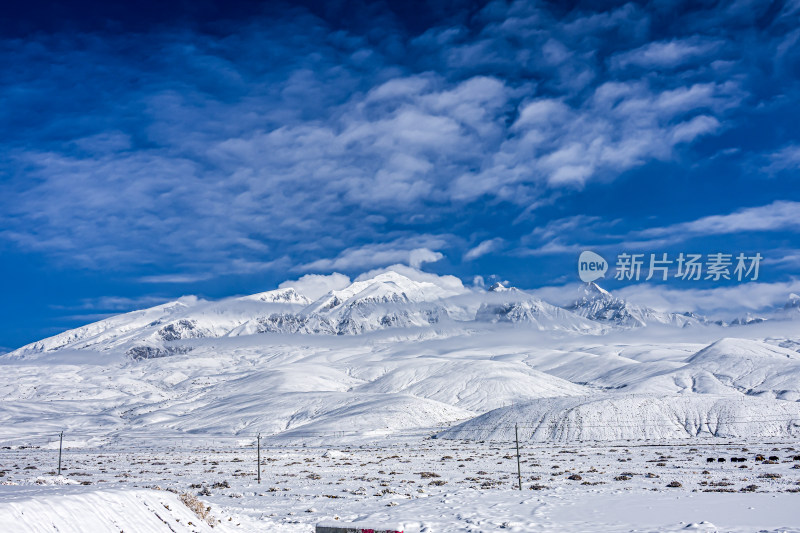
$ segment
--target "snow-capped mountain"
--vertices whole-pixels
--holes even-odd
[[[631,392],[657,392],[665,394],[708,394],[776,398],[781,400],[800,401],[800,353],[788,347],[792,343],[781,342],[774,344],[759,340],[726,337],[709,344],[687,358],[683,364],[649,376],[644,376],[626,388]]]
[[[747,325],[760,323],[765,321],[769,319],[760,316],[754,315],[752,313],[748,313],[742,317],[738,317],[730,322],[730,325]]]
[[[135,358],[148,358],[187,352],[189,347],[176,345],[176,341],[267,333],[336,334],[357,334],[394,327],[422,327],[448,320],[451,307],[444,300],[467,290],[411,279],[399,273],[388,271],[367,280],[355,282],[344,289],[330,292],[314,302],[291,287],[213,302],[188,297],[147,309],[113,317],[69,331],[15,350],[12,357],[65,349],[120,350]]]
[[[623,327],[641,327],[653,324],[660,324],[681,327],[700,324],[706,321],[697,315],[660,312],[649,308],[632,304],[621,298],[616,297],[593,282],[589,282],[582,287],[576,300],[566,309],[591,320]]]
[[[288,332],[341,334],[358,334],[393,327],[421,327],[438,323],[449,318],[448,307],[443,301],[462,292],[439,286],[430,282],[413,280],[397,272],[389,271],[367,280],[357,281],[342,290],[331,291],[292,317],[277,315],[259,318],[256,332],[287,331],[286,326],[290,325]]]
[[[660,312],[617,298],[594,283],[584,284],[576,301],[566,308],[554,306],[525,291],[497,283],[487,290],[466,288],[456,279],[415,276],[408,270],[401,272],[389,269],[355,281],[343,289],[331,291],[313,301],[295,288],[289,287],[211,302],[192,297],[186,297],[151,308],[119,315],[30,344],[10,353],[10,358],[60,350],[90,350],[120,353],[139,359],[186,353],[192,350],[191,339],[235,337],[273,333],[311,335],[360,335],[375,331],[403,328],[425,328],[467,330],[506,325],[539,331],[555,331],[570,334],[603,334],[615,329],[659,325],[679,327],[709,325],[710,321],[699,315]],[[800,298],[793,294],[785,307],[780,310],[780,318],[800,316]],[[752,317],[735,321],[733,325],[758,323],[764,319]]]
[[[150,358],[189,352],[192,347],[179,341],[206,338],[234,337],[269,333],[341,335],[356,335],[393,328],[423,328],[443,325],[464,328],[473,323],[511,323],[535,329],[587,333],[603,333],[603,326],[545,302],[523,291],[498,285],[488,291],[472,291],[452,282],[439,284],[423,280],[414,280],[398,272],[390,270],[353,283],[341,290],[334,290],[313,301],[291,287],[213,302],[187,297],[145,310],[128,313],[87,325],[23,347],[13,352],[12,357],[65,349],[84,349],[122,351],[133,358]]]
[[[631,305],[590,283],[571,311],[552,305],[526,291],[498,284],[488,290],[464,287],[454,278],[391,269],[369,274],[313,300],[293,287],[211,302],[191,297],[106,319],[31,344],[0,357],[0,437],[20,434],[33,416],[44,431],[66,428],[104,433],[125,432],[237,434],[256,431],[293,437],[341,430],[399,432],[464,421],[487,412],[525,404],[521,415],[564,431],[539,433],[535,438],[669,437],[683,433],[594,432],[590,429],[606,422],[631,425],[641,410],[658,426],[699,416],[698,423],[719,414],[740,428],[738,418],[766,410],[779,422],[795,414],[794,405],[800,398],[800,339],[790,321],[773,320],[736,329],[705,327],[702,317],[666,314]],[[794,436],[796,428],[790,420],[781,426],[752,426],[752,431]],[[663,328],[641,327],[651,324],[679,325],[665,337]],[[612,408],[620,416],[608,422],[603,412]],[[502,417],[485,419],[501,424]],[[762,402],[748,406],[755,396]]]

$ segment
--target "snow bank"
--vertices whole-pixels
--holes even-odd
[[[134,531],[138,533],[187,532],[214,531],[184,505],[176,494],[164,491],[137,489],[117,490],[111,489],[105,490],[59,487],[16,487],[2,486],[0,490],[0,520],[3,530],[18,533],[52,531],[80,531],[86,533],[116,531]]]

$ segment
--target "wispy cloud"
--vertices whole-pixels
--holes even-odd
[[[651,228],[638,232],[637,236],[647,238],[660,238],[667,237],[671,240],[681,240],[696,236],[720,235],[747,232],[790,230],[796,231],[800,229],[800,202],[784,201],[777,201],[767,205],[741,209],[729,214],[707,216],[692,221],[680,223],[668,226]]]
[[[46,35],[11,48],[22,73],[3,73],[4,101],[15,134],[2,136],[4,184],[0,185],[2,240],[80,267],[98,269],[113,265],[152,265],[176,273],[143,276],[145,283],[189,282],[224,272],[238,260],[240,272],[313,265],[314,269],[353,264],[359,248],[417,235],[418,229],[404,224],[418,216],[458,220],[470,204],[489,197],[521,209],[556,192],[606,181],[650,162],[675,160],[684,148],[723,131],[749,94],[747,75],[721,77],[706,69],[680,72],[725,52],[728,67],[746,73],[736,52],[743,45],[730,36],[704,37],[694,18],[691,34],[651,41],[649,11],[630,4],[608,12],[574,11],[559,18],[543,6],[520,2],[488,5],[465,25],[439,24],[416,36],[390,25],[382,38],[333,29],[323,20],[296,9],[279,16],[280,20],[256,19],[237,29],[234,37],[217,37],[185,30],[158,30],[147,36]],[[629,66],[666,68],[645,77],[626,74]],[[82,88],[85,80],[103,97],[91,99]],[[777,46],[783,35],[764,46]],[[396,226],[387,238],[386,224]],[[791,50],[780,61],[791,61]]]
[[[76,322],[80,324],[87,324],[103,320],[119,314],[116,312],[109,312],[105,313],[94,313],[74,314],[62,316],[60,320],[71,322]]]
[[[492,239],[484,240],[474,247],[467,251],[464,255],[464,260],[470,261],[493,252],[499,249],[503,245],[504,241],[502,238],[494,238]]]
[[[715,52],[719,51],[725,44],[719,40],[705,39],[694,36],[689,38],[652,42],[635,49],[614,55],[611,59],[612,68],[624,68],[631,66],[649,69],[654,68],[674,68],[690,62],[706,59]]]
[[[614,293],[633,302],[660,310],[673,311],[693,311],[715,315],[730,319],[735,317],[737,313],[749,311],[754,312],[774,309],[782,306],[788,301],[790,294],[800,292],[800,280],[786,282],[766,283],[745,283],[728,287],[721,287],[701,289],[680,289],[644,284],[632,285],[619,290]]]
[[[208,273],[203,274],[160,274],[141,277],[137,280],[143,283],[156,284],[170,284],[193,283],[200,281],[206,280],[213,276]]]
[[[552,220],[545,225],[535,229],[520,241],[522,246],[514,250],[516,254],[524,256],[563,254],[573,254],[589,248],[599,251],[646,250],[662,249],[692,239],[714,236],[766,232],[780,233],[787,232],[797,233],[800,229],[800,202],[777,201],[767,205],[740,209],[730,213],[705,216],[693,220],[662,226],[656,226],[643,230],[626,231],[620,227],[620,219],[609,220],[581,215]],[[776,264],[790,262],[789,257],[783,260],[769,259]],[[777,254],[783,256],[786,251],[778,249]]]
[[[614,224],[608,222],[597,216],[576,215],[572,216],[551,220],[544,225],[534,228],[530,235],[528,241],[536,239],[537,240],[549,241],[564,235],[574,235],[581,232],[592,232],[597,229],[607,230]]]
[[[52,308],[72,311],[81,310],[108,311],[126,311],[159,305],[168,301],[168,299],[160,296],[145,295],[134,297],[110,296],[104,296],[93,298],[83,299],[71,306],[61,306],[51,305]]]
[[[800,143],[798,144],[791,144],[780,149],[766,156],[768,163],[763,167],[766,172],[770,174],[787,170],[795,170],[800,169]]]

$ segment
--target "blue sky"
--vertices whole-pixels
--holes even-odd
[[[191,293],[210,298],[262,291],[302,275],[340,272],[349,276],[392,263],[413,263],[430,272],[507,280],[523,288],[559,286],[577,281],[575,262],[582,249],[596,250],[612,262],[618,253],[762,253],[760,284],[670,281],[629,286],[611,279],[604,284],[627,295],[707,309],[717,296],[721,306],[781,303],[797,285],[800,256],[800,1],[742,2],[422,2],[176,3],[170,7],[144,2],[108,6],[99,2],[15,6],[0,26],[0,277],[2,284],[0,346],[11,348],[101,317]]]

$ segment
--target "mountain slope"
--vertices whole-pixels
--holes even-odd
[[[360,392],[405,393],[438,401],[472,411],[482,412],[519,401],[544,397],[588,394],[587,388],[533,369],[524,364],[495,361],[469,360],[460,361],[454,360],[426,358],[407,362],[388,372],[379,378],[354,389]]]

